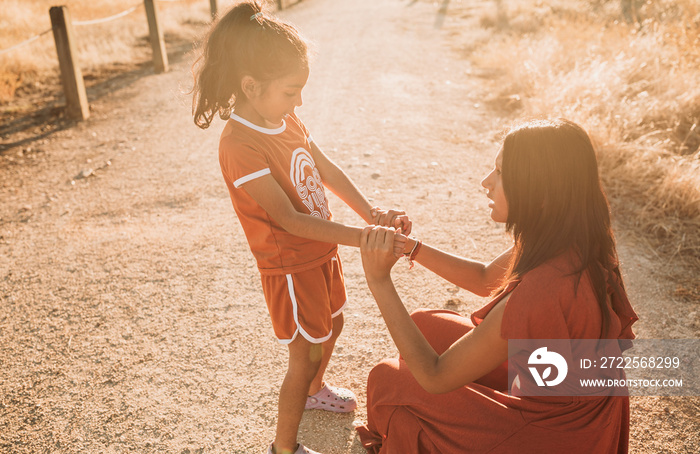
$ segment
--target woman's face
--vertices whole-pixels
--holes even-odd
[[[488,206],[491,208],[491,218],[495,221],[501,223],[505,223],[508,217],[508,205],[503,188],[501,172],[503,159],[503,149],[501,149],[496,156],[494,169],[483,179],[481,183],[483,187],[487,189],[487,196],[491,201]]]

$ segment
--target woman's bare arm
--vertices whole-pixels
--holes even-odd
[[[448,253],[423,243],[415,259],[419,263],[443,278],[456,285],[480,296],[489,296],[491,292],[499,287],[506,273],[512,252],[512,247],[503,252],[489,263],[484,263]],[[416,240],[408,237],[404,245],[405,251],[412,251]],[[402,240],[398,235],[396,241]]]
[[[363,230],[360,244],[363,264],[368,284],[396,346],[419,384],[427,391],[433,393],[442,393],[451,391],[471,382],[491,371],[506,360],[508,356],[508,342],[500,336],[500,330],[506,298],[493,308],[481,324],[458,340],[442,354],[438,355],[412,320],[396,291],[390,275],[390,270],[396,259],[393,254],[393,230],[378,227],[368,227]]]

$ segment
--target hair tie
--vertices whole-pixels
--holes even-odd
[[[254,14],[255,15],[250,16],[250,21],[256,20],[260,17],[263,16],[263,12],[261,11]]]

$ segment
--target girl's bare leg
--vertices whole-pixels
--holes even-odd
[[[333,319],[332,337],[322,344],[321,359],[320,365],[316,375],[311,383],[308,393],[308,395],[312,395],[319,391],[323,385],[323,377],[330,360],[337,339],[342,331],[344,324],[344,319],[343,312]]]
[[[321,362],[321,344],[311,344],[299,334],[296,339],[289,344],[289,358],[288,369],[281,387],[279,396],[277,429],[274,447],[277,454],[291,454],[296,450],[298,429],[305,405],[309,388],[317,373]]]
[[[308,395],[314,394],[321,388],[323,381],[323,376],[333,351],[335,343],[342,330],[344,323],[343,313],[333,319],[333,334],[327,341],[321,344],[313,344],[309,342],[300,335],[288,345],[289,349],[289,360],[288,369],[280,391],[278,410],[277,432],[274,445],[276,454],[291,454],[296,450],[298,429]]]

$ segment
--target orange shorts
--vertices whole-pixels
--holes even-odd
[[[262,286],[275,334],[280,343],[287,344],[293,341],[299,333],[311,343],[322,343],[332,336],[332,319],[341,314],[347,302],[347,298],[340,258],[337,254],[331,260],[315,268],[297,273],[282,275],[261,275]]]

